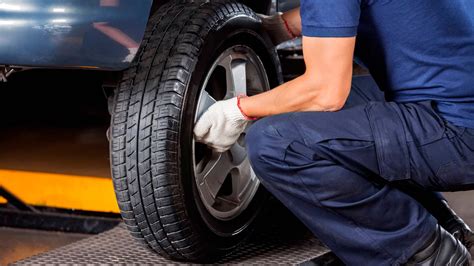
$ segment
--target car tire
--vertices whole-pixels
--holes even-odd
[[[202,144],[193,141],[193,126],[199,116],[213,101],[232,97],[242,92],[252,95],[276,86],[283,81],[276,51],[262,29],[260,20],[250,8],[235,1],[173,1],[160,7],[151,18],[140,49],[130,68],[123,73],[123,77],[116,90],[114,96],[110,134],[111,167],[115,192],[123,220],[133,237],[165,257],[176,260],[199,262],[211,262],[222,256],[231,252],[249,236],[262,213],[269,194],[258,182],[245,156],[245,145],[243,136],[234,150],[222,154],[218,154]],[[211,173],[212,162],[218,164],[224,156],[234,164],[233,168]],[[215,186],[208,184],[215,182],[213,175],[220,183]],[[209,171],[205,177],[200,171]],[[243,75],[246,79],[236,79]],[[226,69],[226,60],[230,60]],[[221,172],[226,176],[219,176]]]

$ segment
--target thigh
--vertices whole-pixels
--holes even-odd
[[[376,142],[367,112],[367,106],[376,102],[385,105],[383,94],[379,89],[371,76],[359,76],[353,78],[351,91],[348,99],[343,109],[337,112],[306,112],[288,113],[265,118],[258,121],[253,127],[253,131],[264,133],[281,135],[282,140],[278,142],[278,153],[276,147],[272,151],[274,156],[284,158],[290,148],[294,147],[305,156],[315,160],[319,157],[339,163],[348,169],[368,177],[372,176],[378,180],[379,171],[378,160],[376,150]],[[298,164],[302,160],[289,163]]]
[[[440,191],[451,191],[470,190],[474,189],[474,130],[452,126],[447,122],[442,129],[443,134],[427,141],[415,138],[409,145],[409,149],[412,160],[412,177],[414,181],[427,188]]]
[[[453,191],[474,189],[474,137],[473,130],[455,126],[444,120],[435,109],[432,101],[414,103],[372,102],[367,103],[366,111],[375,143],[379,173],[383,177],[389,181],[400,181],[410,179],[425,188],[435,191]]]
[[[403,104],[382,101],[382,95],[370,77],[354,78],[351,94],[343,110],[336,112],[304,112],[290,113],[264,118],[257,122],[259,131],[267,131],[279,135],[282,139],[279,145],[279,157],[285,157],[289,149],[295,150],[316,162],[319,158],[331,161],[359,174],[379,180],[383,179],[390,182],[412,180],[426,188],[437,191],[468,189],[474,188],[474,130],[458,128],[447,123],[438,115],[429,102]],[[297,164],[302,162],[293,161],[289,163]]]
[[[474,129],[459,128],[443,120],[436,112],[430,102],[393,105],[394,103],[384,104],[384,95],[371,76],[361,76],[353,78],[350,96],[344,108],[348,109],[360,105],[366,105],[372,101],[379,102],[366,109],[373,131],[374,141],[378,143],[379,164],[383,175],[386,179],[395,180],[412,179],[424,187],[434,190],[445,191],[452,191],[474,189]],[[399,134],[404,133],[405,137],[396,136],[389,131]],[[403,157],[402,164],[395,162]],[[392,163],[396,167],[389,167]]]
[[[474,182],[474,131],[453,126],[439,117],[429,102],[402,104],[391,102],[370,102],[346,108],[337,112],[299,112],[270,117],[258,122],[265,128],[269,127],[284,140],[279,156],[296,166],[305,160],[291,160],[290,152],[297,152],[316,163],[321,160],[333,162],[359,174],[378,181],[398,182],[411,179],[423,187],[436,191],[472,189]]]
[[[268,117],[260,120],[253,127],[253,131],[265,135],[278,136],[279,141],[274,141],[274,147],[268,157],[277,157],[289,164],[291,168],[303,167],[308,164],[323,162],[332,162],[363,176],[377,176],[379,172],[374,138],[365,109],[368,103],[345,108],[337,112],[302,112],[290,113]]]
[[[376,181],[398,181],[410,178],[410,162],[407,143],[400,118],[394,110],[395,103],[379,102],[372,102],[349,107],[337,112],[301,112],[288,114],[278,117],[268,118],[281,137],[294,140],[288,142],[287,149],[297,151],[316,162],[320,160],[331,161],[361,175]],[[299,163],[295,161],[290,163]]]

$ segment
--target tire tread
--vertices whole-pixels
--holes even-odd
[[[198,235],[189,222],[179,178],[179,153],[170,151],[178,151],[179,123],[184,100],[185,89],[195,65],[195,61],[205,37],[216,24],[239,13],[251,16],[255,16],[250,9],[236,2],[223,0],[208,2],[197,2],[173,1],[163,6],[151,18],[138,54],[131,67],[125,71],[115,94],[111,125],[112,138],[110,143],[112,172],[117,199],[124,222],[134,238],[150,247],[162,255],[173,259],[197,261],[203,259],[202,236]]]

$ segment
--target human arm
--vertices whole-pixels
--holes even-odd
[[[264,15],[260,14],[259,15],[262,20],[262,24],[264,29],[269,35],[274,45],[277,45],[284,42],[301,36],[301,23],[300,8],[296,8],[291,10],[284,13],[277,13],[273,15],[269,16]]]
[[[306,66],[306,70],[303,75],[295,79],[285,83],[270,91],[250,97],[241,99],[241,106],[242,110],[247,116],[254,117],[263,117],[287,112],[310,111],[336,111],[342,108],[349,94],[351,84],[353,55],[355,44],[355,37],[333,38],[303,37],[303,53]]]

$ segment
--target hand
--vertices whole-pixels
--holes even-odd
[[[281,13],[276,13],[275,15],[269,16],[261,14],[256,14],[261,18],[263,26],[265,30],[269,35],[272,41],[275,46],[286,41],[296,38],[295,34],[292,33],[288,27],[288,25],[283,18]]]
[[[194,133],[196,141],[201,142],[213,148],[218,152],[224,152],[230,149],[244,131],[246,127],[251,120],[247,119],[245,116],[240,110],[238,106],[238,101],[237,96],[231,99],[219,101],[210,106],[208,110],[203,114],[194,127]]]

